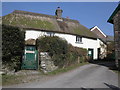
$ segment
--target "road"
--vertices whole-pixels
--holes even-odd
[[[7,88],[117,88],[118,86],[118,75],[114,72],[108,69],[107,67],[98,65],[96,64],[87,64],[89,65],[85,65],[77,68],[68,72],[58,75],[52,77],[46,80],[42,81],[40,80],[35,82],[20,84],[19,85],[7,86]]]

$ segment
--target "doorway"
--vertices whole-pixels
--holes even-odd
[[[94,54],[94,49],[89,48],[88,51],[88,56],[90,60],[93,60],[94,55],[93,52]]]
[[[23,59],[21,68],[24,69],[38,69],[38,53],[35,46],[27,46],[25,47],[24,58]]]

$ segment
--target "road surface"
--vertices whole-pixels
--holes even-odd
[[[19,84],[20,85],[7,86],[7,88],[118,88],[118,75],[114,72],[108,69],[107,67],[98,65],[96,64],[87,64],[89,65],[85,65],[77,68],[68,72],[58,75],[52,77],[46,80],[42,81],[41,80],[29,83]]]

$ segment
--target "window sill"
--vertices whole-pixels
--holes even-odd
[[[83,44],[83,42],[74,42],[78,44]]]

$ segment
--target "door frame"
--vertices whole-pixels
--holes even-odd
[[[93,60],[94,58],[94,49],[92,48],[88,48],[88,56],[90,60]],[[91,52],[91,53],[90,54],[90,52]]]
[[[24,51],[23,59],[22,62],[21,69],[28,69],[35,70],[33,69],[37,70],[38,68],[38,62],[39,64],[38,55],[38,51],[35,45],[26,45]],[[34,55],[34,60],[32,61],[34,61],[36,66],[35,67],[35,68],[30,67],[32,68],[30,68],[24,65],[25,64],[24,61],[26,61],[27,63],[26,57],[26,53],[33,53]],[[33,52],[32,50],[27,50],[26,46],[27,47],[34,47],[34,48]]]

